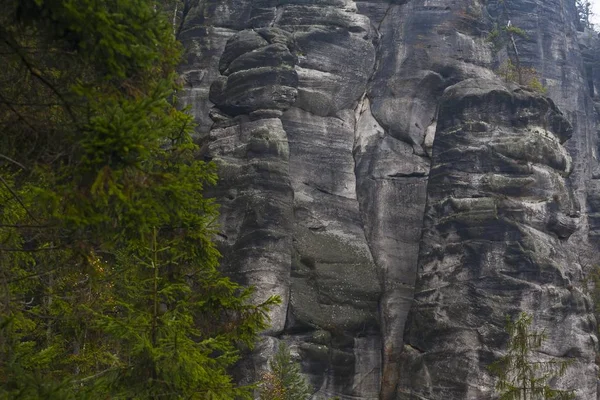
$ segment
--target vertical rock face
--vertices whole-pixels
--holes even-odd
[[[566,243],[577,227],[578,217],[572,193],[566,181],[572,165],[571,158],[561,144],[571,136],[571,126],[550,100],[519,89],[508,90],[497,83],[484,80],[466,80],[447,89],[440,102],[439,118],[428,189],[427,209],[419,258],[419,277],[406,332],[398,398],[409,399],[416,395],[432,399],[492,398],[493,380],[484,367],[494,361],[506,340],[504,333],[505,315],[515,317],[523,310],[534,314],[537,329],[544,329],[548,336],[541,358],[566,357],[574,360],[576,365],[560,384],[577,390],[580,398],[594,398],[596,391],[594,356],[594,324],[589,315],[591,303],[574,285],[580,277],[576,269],[571,267]]]
[[[577,399],[596,399],[596,322],[583,287],[585,256],[592,254],[596,242],[600,197],[594,181],[598,174],[593,64],[595,39],[577,34],[573,0],[505,0],[512,23],[528,33],[517,41],[523,65],[536,67],[551,99],[503,82],[493,73],[507,53],[494,53],[487,38],[501,5],[497,0],[189,0],[179,35],[187,51],[182,73],[187,88],[179,97],[193,108],[205,157],[218,163],[220,182],[213,194],[221,205],[220,240],[224,270],[238,281],[255,286],[257,303],[275,293],[284,302],[271,313],[272,325],[257,349],[237,370],[240,380],[258,379],[279,339],[288,342],[318,396],[348,399],[494,399],[494,381],[485,368],[505,350],[504,319],[523,311],[533,314],[535,329],[545,329],[549,337],[538,358],[571,357],[575,360],[567,375],[553,385],[576,390]]]

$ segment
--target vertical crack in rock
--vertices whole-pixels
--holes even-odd
[[[257,300],[276,292],[288,303],[273,312],[273,326],[255,352],[235,371],[245,383],[256,379],[280,340],[286,341],[320,396],[348,399],[397,399],[420,395],[429,399],[444,398],[438,388],[447,385],[447,399],[490,398],[493,381],[482,367],[498,356],[506,342],[502,335],[503,313],[533,312],[536,326],[552,334],[540,357],[573,356],[577,360],[559,386],[579,388],[579,399],[596,398],[594,353],[595,323],[588,298],[580,292],[583,275],[582,249],[597,249],[600,223],[600,175],[595,96],[600,79],[592,64],[600,55],[598,40],[574,32],[575,8],[571,0],[511,0],[513,24],[528,32],[518,43],[523,65],[536,67],[548,92],[574,126],[573,137],[561,147],[568,129],[560,128],[561,112],[540,97],[498,84],[493,71],[506,56],[502,51],[493,58],[486,38],[499,0],[227,0],[195,3],[184,20],[179,35],[186,49],[182,101],[191,106],[198,124],[197,140],[202,144],[206,157],[219,163],[220,183],[213,193],[221,207],[223,268],[239,281],[257,286]],[[490,112],[464,103],[455,119],[447,106],[475,81],[489,107],[503,107],[492,124]],[[446,288],[457,288],[469,304],[459,304]],[[418,266],[417,299],[408,319]],[[442,382],[444,368],[458,373]],[[454,345],[464,345],[465,353],[456,355]],[[457,303],[463,312],[453,319]],[[491,315],[489,323],[482,323],[485,312]],[[481,239],[498,234],[503,240]]]
[[[578,279],[564,267],[569,261],[565,248],[579,221],[574,215],[571,190],[566,180],[572,166],[569,154],[561,145],[572,135],[572,127],[551,100],[515,87],[507,90],[501,83],[471,78],[447,89],[441,102],[429,182],[425,223],[419,258],[419,270],[414,303],[410,313],[405,336],[406,346],[400,361],[401,378],[396,399],[426,398],[436,400],[493,398],[494,381],[486,367],[499,357],[507,339],[503,328],[506,315],[515,317],[524,310],[533,313],[535,329],[542,330],[549,336],[537,358],[546,362],[560,356],[574,361],[574,365],[556,385],[577,391],[578,399],[595,398],[596,369],[593,364],[595,324],[589,324],[590,304],[586,296],[572,284]]]
[[[214,122],[205,146],[207,154],[219,167],[219,184],[214,194],[221,204],[221,224],[225,240],[220,242],[223,255],[222,266],[236,280],[255,288],[255,302],[260,303],[272,295],[279,295],[283,304],[270,312],[271,326],[265,334],[278,335],[284,331],[290,293],[290,273],[292,257],[293,192],[290,181],[288,136],[279,117],[296,101],[298,80],[294,67],[297,61],[294,40],[290,33],[277,28],[258,28],[238,32],[229,39],[219,62],[221,77],[214,81],[210,90],[210,101],[216,105],[210,114]],[[264,340],[256,353],[239,371],[245,379],[253,381],[259,378],[258,371],[267,366],[266,354],[271,354],[276,346],[272,340]]]
[[[346,0],[317,1],[290,1],[281,6],[281,17],[276,25],[293,33],[298,46],[299,96],[294,106],[283,115],[283,122],[290,139],[290,171],[295,195],[294,208],[294,258],[292,272],[290,308],[284,338],[298,347],[303,360],[304,369],[320,396],[360,399],[376,399],[380,389],[381,341],[377,309],[381,290],[376,268],[365,236],[357,198],[353,150],[355,135],[355,107],[365,90],[375,59],[372,28],[369,19],[356,13],[355,2]]]
[[[215,122],[207,146],[210,156],[220,164],[222,173],[217,198],[225,200],[221,214],[227,240],[223,245],[224,263],[240,281],[256,285],[262,295],[276,292],[278,284],[281,296],[289,295],[285,325],[281,326],[279,313],[273,316],[276,323],[271,332],[292,345],[313,385],[323,395],[370,399],[377,398],[380,386],[381,344],[377,309],[380,290],[376,269],[365,238],[356,196],[353,150],[354,136],[354,106],[364,92],[374,61],[371,26],[367,18],[357,14],[354,2],[334,0],[321,2],[287,1],[267,11],[266,2],[252,5],[252,30],[243,30],[231,37],[219,61],[220,76],[211,86],[210,99],[217,107],[210,114]],[[245,377],[257,377],[251,371],[264,365],[275,344],[267,339],[246,365]],[[248,246],[255,250],[266,248],[273,251],[272,256],[259,259],[244,250]],[[259,184],[252,171],[255,157],[265,166]],[[291,253],[291,274],[289,284],[285,280],[285,257]],[[265,208],[260,216],[244,217],[242,210]],[[261,240],[255,225],[268,219],[261,231],[269,240]],[[287,41],[273,40],[273,33],[291,38]],[[289,146],[278,145],[271,151],[269,145],[280,142]],[[249,267],[253,262],[264,266],[258,269]],[[272,209],[275,198],[283,205]],[[272,27],[259,29],[260,21]],[[285,195],[288,187],[294,196]]]
[[[358,193],[367,235],[374,257],[380,271],[383,287],[380,308],[384,346],[381,399],[392,399],[400,374],[399,359],[403,346],[404,325],[412,300],[428,179],[431,147],[435,135],[438,101],[445,87],[469,77],[493,77],[491,71],[485,68],[491,61],[487,44],[480,34],[482,22],[464,11],[470,9],[473,15],[483,10],[478,2],[464,1],[459,2],[441,1],[432,6],[421,1],[381,4],[365,1],[360,3],[359,9],[368,14],[373,21],[379,21],[378,64],[368,90],[369,108],[362,115],[355,152]]]

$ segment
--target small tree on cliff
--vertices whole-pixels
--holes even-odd
[[[506,331],[510,335],[507,354],[489,366],[489,370],[499,378],[495,388],[500,394],[500,400],[535,400],[548,399],[565,400],[574,398],[574,394],[570,391],[565,391],[551,388],[547,382],[552,378],[564,375],[571,362],[559,360],[545,361],[532,361],[532,353],[540,348],[546,337],[543,333],[539,333],[531,330],[532,316],[522,312],[516,320],[512,321],[508,318],[506,324]]]
[[[500,67],[497,73],[504,78],[506,82],[514,82],[527,87],[532,90],[545,95],[546,89],[539,80],[537,71],[532,67],[527,67],[522,65],[521,58],[517,41],[521,39],[527,38],[527,33],[519,27],[513,24],[511,17],[510,5],[508,0],[501,0],[499,3],[501,8],[494,27],[487,37],[487,41],[492,43],[494,53],[498,53],[501,49],[505,48],[507,53],[508,58]]]
[[[579,21],[578,21],[581,28],[590,28],[591,26],[590,18],[593,14],[591,10],[591,2],[587,0],[576,0],[576,5],[578,16]]]
[[[281,343],[276,354],[270,362],[271,371],[264,374],[260,385],[260,400],[305,400],[309,399],[312,393],[311,387],[300,371],[300,366],[292,358],[288,347],[283,343]]]

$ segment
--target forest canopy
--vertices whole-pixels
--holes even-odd
[[[0,18],[0,175],[0,398],[25,399],[126,398],[154,399],[199,398],[229,399],[250,397],[250,388],[236,386],[227,370],[238,360],[241,348],[252,346],[258,332],[267,325],[266,310],[278,301],[273,298],[258,306],[249,304],[250,289],[243,288],[221,275],[218,269],[219,254],[213,242],[218,205],[203,196],[203,188],[216,182],[215,166],[197,159],[197,147],[191,139],[192,118],[177,106],[178,77],[175,70],[182,51],[175,39],[172,14],[163,12],[163,3],[147,0],[6,0]]]

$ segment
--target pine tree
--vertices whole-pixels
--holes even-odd
[[[131,398],[150,399],[219,399],[250,398],[250,388],[236,386],[227,370],[238,360],[240,348],[251,347],[258,331],[266,327],[268,308],[277,303],[275,298],[255,307],[248,302],[250,291],[222,276],[218,270],[219,253],[212,242],[218,205],[203,196],[203,187],[216,183],[215,166],[198,160],[198,149],[189,136],[193,129],[191,117],[176,108],[178,81],[175,68],[182,52],[174,37],[171,15],[164,15],[158,2],[147,0],[4,0],[0,21],[0,122],[2,133],[0,137],[0,398],[21,399]]]
[[[260,400],[306,400],[310,398],[312,393],[312,388],[300,371],[300,366],[292,358],[289,349],[284,343],[280,343],[278,350],[274,357],[270,362],[270,371],[264,374],[260,387]]]
[[[570,391],[565,391],[551,388],[547,383],[551,378],[564,375],[570,363],[569,361],[533,361],[532,356],[534,352],[542,346],[546,335],[531,330],[532,317],[522,312],[514,322],[507,318],[506,330],[509,335],[508,353],[489,366],[489,370],[498,377],[496,388],[500,395],[500,400],[533,400],[550,399],[565,400],[574,398],[574,394]]]
[[[500,0],[498,3],[497,17],[495,18],[494,27],[487,37],[487,41],[491,43],[493,52],[498,53],[502,48],[506,50],[507,59],[501,64],[496,72],[508,82],[513,82],[528,88],[543,95],[547,90],[539,79],[539,75],[534,67],[524,66],[521,61],[521,57],[518,44],[518,39],[526,39],[528,36],[524,30],[514,24],[511,18],[513,14],[509,0]]]
[[[493,45],[495,53],[506,47],[510,63],[515,66],[516,78],[516,82],[520,85],[525,85],[522,73],[521,59],[516,37],[525,38],[528,36],[524,30],[514,25],[511,19],[511,15],[510,6],[507,0],[499,0],[501,11],[495,23],[495,27],[487,38]]]

